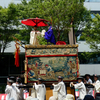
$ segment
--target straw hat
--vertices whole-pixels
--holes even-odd
[[[85,77],[88,76],[90,77],[92,75],[88,74],[85,74]]]
[[[82,79],[83,81],[83,77],[78,77],[77,80]]]

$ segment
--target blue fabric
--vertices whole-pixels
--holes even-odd
[[[49,29],[46,33],[45,31],[45,36],[44,37],[47,41],[48,42],[55,44],[56,44],[56,42],[55,37],[53,33],[52,27],[51,25]]]
[[[33,76],[35,74],[33,72],[29,71],[29,72],[31,75],[29,76]]]

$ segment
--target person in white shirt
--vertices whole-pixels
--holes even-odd
[[[18,88],[20,92],[21,93],[17,94],[18,98],[18,100],[24,100],[23,96],[24,97],[23,89],[21,87],[20,89]],[[18,77],[16,80],[16,86],[22,86],[22,83],[21,78]]]
[[[92,84],[92,80],[90,79],[90,75],[88,74],[85,75],[86,80],[86,84]],[[86,89],[87,95],[93,95],[93,88],[89,88],[87,87]]]
[[[94,87],[94,95],[95,97],[97,93],[98,95],[100,100],[100,81],[98,80],[98,76],[96,75],[94,75],[94,83],[92,84]]]
[[[86,89],[84,83],[82,82],[83,78],[81,77],[79,77],[78,79],[77,77],[78,83],[74,84],[72,81],[71,84],[70,82],[71,86],[74,86],[76,90],[77,88],[79,92],[79,96],[78,100],[83,100],[86,94]]]
[[[7,95],[7,96],[6,100],[9,100],[11,98],[11,94],[12,86],[13,81],[8,79],[7,77],[7,83],[6,87],[5,92]]]
[[[53,84],[55,83],[52,84],[54,87],[53,91],[56,92],[58,92],[58,100],[62,100],[66,99],[66,87],[63,81],[63,77],[62,76],[58,76],[58,84]]]
[[[38,84],[34,83],[34,84],[33,88],[35,88],[37,96],[37,99],[41,100],[45,100],[46,93],[46,89],[44,84],[41,82],[44,81],[40,78],[38,78]]]
[[[14,81],[15,83],[14,78],[15,77],[9,77],[11,78],[7,78],[7,85],[5,91],[5,92],[7,95],[7,96],[6,100],[19,100],[17,98],[17,94],[20,92],[18,88],[16,87]]]
[[[38,31],[37,30],[37,26],[34,26],[34,30],[30,32],[30,44],[33,45],[39,45],[39,40],[38,42],[37,36],[41,35],[42,34]]]

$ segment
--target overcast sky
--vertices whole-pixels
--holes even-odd
[[[21,3],[21,0],[0,0],[0,6],[4,7],[8,7],[8,5],[12,2],[16,4],[19,3]]]
[[[0,0],[0,6],[5,7],[7,7],[9,4],[10,3],[12,2],[16,4],[19,3],[21,3],[21,0]],[[86,0],[84,1],[96,2],[100,2],[100,0]],[[30,0],[26,0],[28,1]]]
[[[84,1],[91,2],[100,2],[100,0],[86,0]]]

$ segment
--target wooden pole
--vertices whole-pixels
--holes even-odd
[[[27,83],[27,57],[25,60],[25,72],[24,76],[25,80],[24,83]]]

